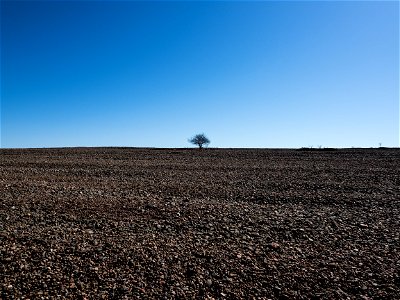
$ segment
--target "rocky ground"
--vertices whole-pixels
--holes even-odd
[[[400,149],[296,150],[218,149],[146,149],[124,148],[66,148],[52,149],[0,150],[0,290],[3,299],[152,299],[157,298],[242,299],[391,299],[400,298]]]

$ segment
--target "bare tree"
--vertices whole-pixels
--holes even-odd
[[[198,146],[200,150],[201,149],[202,149],[204,145],[208,145],[210,142],[210,140],[202,133],[203,134],[198,134],[193,137],[194,138],[189,139],[189,142],[193,144]]]

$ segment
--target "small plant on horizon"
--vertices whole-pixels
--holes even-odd
[[[210,140],[202,133],[203,134],[198,134],[193,137],[190,140],[189,138],[189,142],[195,145],[196,145],[201,149],[204,147],[202,146],[207,146],[210,142]]]

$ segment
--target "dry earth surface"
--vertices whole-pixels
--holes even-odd
[[[400,149],[345,149],[334,151],[236,149],[150,149],[128,148],[61,148],[57,149],[0,149],[0,263],[1,295],[3,299],[152,299],[156,298],[237,299],[307,299],[311,298],[340,299],[400,299]]]

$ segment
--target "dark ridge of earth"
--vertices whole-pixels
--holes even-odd
[[[61,148],[57,149],[0,149],[0,290],[2,299],[269,299],[400,299],[400,149],[341,149],[333,151],[238,149],[162,149],[116,148]]]

